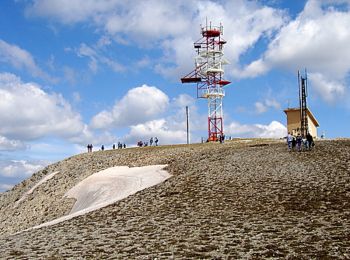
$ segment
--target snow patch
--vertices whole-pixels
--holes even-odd
[[[68,215],[56,219],[33,227],[34,229],[52,225],[71,219],[74,217],[85,214],[109,205],[115,202],[144,189],[159,184],[172,176],[167,171],[163,170],[167,165],[151,165],[153,166],[135,167],[130,168],[126,166],[122,166],[112,167],[93,174],[82,181],[75,186],[64,195],[69,198],[75,198],[76,202]]]
[[[57,172],[54,172],[45,176],[36,184],[29,190],[17,201],[16,202],[14,206],[15,207],[17,207],[19,204],[21,202],[27,198],[28,196],[29,195],[39,186],[53,177],[58,173],[59,173],[59,171],[55,171]]]

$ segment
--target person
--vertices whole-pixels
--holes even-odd
[[[126,148],[126,144],[124,142],[123,147],[124,148]]]
[[[314,143],[312,135],[308,132],[306,136],[307,144],[307,145],[308,150],[312,150],[311,149],[314,145]]]
[[[102,151],[104,151],[104,145],[102,145],[101,148]]]
[[[87,146],[88,152],[92,152],[93,145],[92,144],[88,144]]]
[[[300,152],[302,148],[301,143],[302,145],[302,137],[300,133],[299,132],[296,138],[297,148],[297,150]]]
[[[155,136],[154,141],[156,145],[157,147],[158,145],[158,138],[156,137]]]
[[[152,146],[153,142],[153,137],[151,137],[149,143],[150,141],[150,146]]]
[[[112,147],[114,151],[115,148],[115,144],[114,143]]]
[[[289,131],[287,137],[288,150],[291,151],[293,147],[292,145],[293,143],[293,137],[290,133]]]

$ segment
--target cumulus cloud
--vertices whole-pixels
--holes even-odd
[[[0,151],[9,151],[22,150],[27,148],[27,146],[22,141],[18,140],[11,140],[5,137],[0,135]]]
[[[296,19],[291,21],[283,27],[269,44],[268,48],[261,58],[254,61],[245,67],[239,74],[242,77],[255,77],[265,73],[271,69],[276,68],[283,68],[295,72],[301,67],[306,67],[314,76],[309,78],[315,83],[312,87],[327,101],[333,100],[346,90],[345,84],[341,84],[350,72],[350,49],[347,47],[350,40],[350,32],[348,28],[350,21],[349,2],[340,1],[348,7],[341,10],[329,5],[326,1],[321,1],[309,0],[302,11]]]
[[[56,20],[62,23],[67,24],[82,22],[89,22],[98,29],[103,31],[107,34],[99,40],[97,46],[102,46],[110,45],[110,38],[121,44],[136,43],[139,48],[161,48],[162,56],[154,65],[156,71],[165,76],[174,78],[185,73],[190,70],[193,63],[194,52],[192,43],[200,37],[200,25],[207,19],[217,26],[222,22],[225,26],[224,37],[228,42],[225,47],[225,53],[232,64],[233,68],[238,68],[240,56],[251,48],[262,38],[270,38],[289,18],[284,11],[265,6],[253,1],[205,1],[183,0],[170,2],[166,1],[153,0],[142,2],[134,0],[130,1],[105,1],[79,0],[75,1],[47,0],[31,0],[27,6],[27,13],[33,16],[38,16]],[[96,56],[89,51],[90,63],[91,67],[96,69]],[[253,67],[257,74],[265,70],[263,66],[258,64]],[[230,72],[238,71],[234,69]],[[194,23],[197,27],[193,27]]]
[[[105,110],[94,116],[91,121],[91,125],[93,128],[104,129],[112,127],[123,127],[143,123],[158,117],[163,113],[168,106],[169,102],[168,96],[163,92],[157,88],[152,86],[143,85],[132,89],[131,88],[121,100],[117,101],[113,108],[109,111]]]
[[[135,144],[139,141],[148,141],[152,137],[156,136],[159,140],[159,144],[169,144],[186,143],[186,131],[183,127],[182,131],[181,129],[175,130],[169,127],[169,123],[164,119],[157,119],[159,120],[154,120],[146,122],[145,123],[132,126],[130,132],[126,137],[127,142],[130,143]]]
[[[327,102],[331,103],[337,100],[339,101],[344,95],[346,90],[346,86],[342,81],[327,79],[323,74],[319,73],[311,73],[310,72],[309,77],[312,83],[313,89],[315,89],[318,95],[319,95],[324,98]]]
[[[257,114],[261,114],[267,112],[269,108],[273,108],[277,110],[278,110],[282,107],[281,106],[279,102],[272,98],[268,98],[263,101],[259,101],[254,104],[255,108],[255,111]]]
[[[22,70],[28,71],[32,76],[50,81],[56,81],[53,79],[38,66],[34,60],[33,56],[27,51],[15,45],[6,42],[0,39],[0,62],[8,63],[17,69]]]
[[[226,135],[231,135],[235,137],[254,138],[281,138],[285,136],[286,135],[287,129],[284,125],[277,121],[272,121],[271,123],[267,125],[259,124],[250,124],[252,125],[245,124],[241,124],[238,122],[233,122],[229,124],[226,128]]]
[[[0,130],[0,135],[10,139],[21,140],[31,140],[50,135],[67,138],[80,134],[83,129],[84,125],[79,114],[73,111],[70,105],[61,95],[53,93],[47,93],[34,83],[23,83],[19,78],[12,74],[6,73],[1,73],[0,76]]]
[[[16,177],[27,177],[40,170],[45,167],[45,165],[32,163],[24,160],[12,160],[8,162],[8,163],[0,165],[0,176],[7,177],[15,178]]]

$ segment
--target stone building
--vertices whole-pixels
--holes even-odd
[[[283,111],[287,114],[287,131],[293,135],[297,135],[299,131],[300,133],[301,121],[301,117],[300,108],[289,108]],[[312,113],[309,109],[307,109],[307,113],[308,129],[310,133],[314,138],[318,138],[317,132],[317,128],[319,125],[318,121],[316,119]]]

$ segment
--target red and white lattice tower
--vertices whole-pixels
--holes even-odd
[[[228,61],[224,58],[223,51],[223,45],[227,42],[222,38],[223,30],[223,26],[212,26],[211,23],[201,28],[202,38],[194,43],[194,47],[197,51],[197,56],[195,59],[195,69],[191,72],[181,79],[182,83],[197,83],[197,98],[206,98],[208,101],[208,141],[217,141],[219,137],[224,135],[223,126],[223,109],[222,102],[225,95],[224,86],[228,85],[230,82],[223,79],[224,73],[223,65],[228,64]]]

